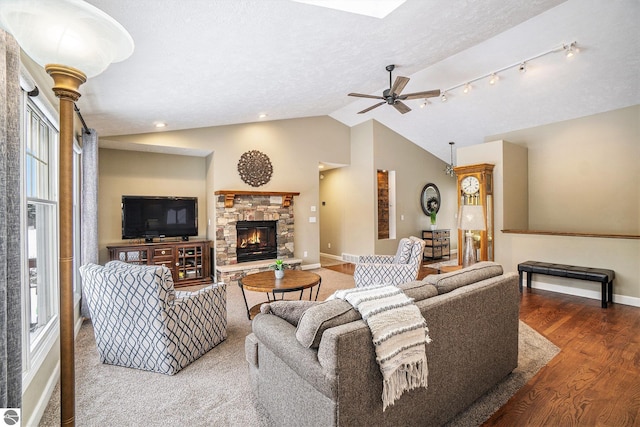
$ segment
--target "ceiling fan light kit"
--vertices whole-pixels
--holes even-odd
[[[555,52],[564,52],[568,59],[580,51],[577,46],[577,42],[574,41],[568,44],[564,44],[534,56],[525,59],[476,78],[453,86],[442,91],[438,90],[425,91],[406,94],[400,94],[410,79],[407,77],[398,76],[392,85],[392,72],[395,68],[394,63],[385,67],[389,74],[389,89],[384,90],[382,96],[356,93],[349,93],[348,96],[364,98],[377,99],[381,101],[357,113],[362,114],[372,110],[384,104],[388,104],[394,106],[400,113],[404,114],[412,110],[402,101],[415,99],[424,98],[424,102],[419,106],[423,108],[429,103],[427,98],[436,97],[440,97],[442,102],[446,102],[448,98],[447,93],[462,87],[465,94],[470,92],[472,88],[471,84],[485,78],[489,78],[489,85],[495,85],[499,80],[498,74],[510,69],[517,67],[521,74],[525,74],[527,70],[528,62]]]

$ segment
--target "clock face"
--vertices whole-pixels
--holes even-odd
[[[461,188],[464,193],[468,195],[475,194],[479,191],[479,187],[480,187],[479,181],[476,177],[472,176],[469,176],[464,178],[461,182]]]

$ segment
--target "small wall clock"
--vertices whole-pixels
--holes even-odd
[[[273,168],[269,158],[266,154],[256,150],[253,150],[246,152],[240,157],[237,168],[241,179],[246,183],[254,187],[259,187],[269,182],[273,172]]]

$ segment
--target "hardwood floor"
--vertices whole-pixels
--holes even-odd
[[[600,301],[533,289],[525,292],[521,295],[520,319],[558,346],[562,350],[483,425],[485,426],[640,426],[640,308],[613,303],[606,309],[600,308]],[[326,267],[347,274],[353,274],[354,264]],[[422,268],[418,278],[434,273],[434,269]]]

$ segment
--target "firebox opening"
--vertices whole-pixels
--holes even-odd
[[[243,262],[277,258],[277,221],[238,221],[236,225],[237,237],[237,241],[236,254],[238,263]]]

